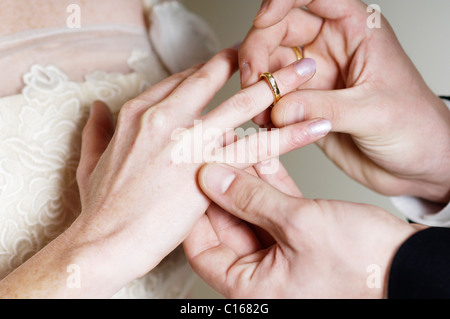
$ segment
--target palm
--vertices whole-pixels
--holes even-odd
[[[304,56],[316,59],[318,66],[315,77],[301,88],[336,90],[336,100],[329,101],[330,109],[340,96],[353,100],[357,111],[363,112],[367,122],[363,130],[352,131],[344,133],[332,133],[318,143],[325,153],[356,180],[380,192],[390,193],[393,188],[395,193],[401,185],[403,180],[420,173],[424,150],[413,143],[405,143],[405,139],[418,133],[416,128],[404,113],[405,109],[414,110],[416,117],[427,118],[429,109],[423,107],[425,95],[431,93],[400,46],[386,20],[382,21],[383,29],[368,29],[365,19],[354,19],[324,20],[321,30],[313,42],[304,47]],[[424,133],[432,136],[432,131]],[[334,118],[336,123],[340,118]]]

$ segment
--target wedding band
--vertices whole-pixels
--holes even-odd
[[[274,97],[274,101],[272,105],[270,106],[273,107],[278,102],[281,97],[280,91],[277,84],[275,79],[271,73],[269,72],[265,72],[260,75],[260,78],[265,78],[271,89]]]
[[[297,47],[292,47],[293,50],[296,56],[297,60],[298,61],[302,59],[303,57],[301,50]]]

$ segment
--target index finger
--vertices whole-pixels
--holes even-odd
[[[223,131],[227,129],[239,127],[270,106],[274,101],[274,96],[271,88],[265,80],[262,80],[247,88],[240,91],[232,97],[224,102],[205,116],[202,124],[204,128],[219,129]],[[316,64],[313,59],[304,58],[272,74],[275,79],[282,96],[296,89],[301,85],[309,80],[314,74],[316,70]]]

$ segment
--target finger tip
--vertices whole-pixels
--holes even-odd
[[[94,100],[92,104],[94,106],[106,106],[106,103],[101,100]]]
[[[282,106],[275,106],[270,114],[271,121],[275,127],[280,128],[286,126],[286,122],[284,113],[284,107]]]
[[[203,190],[209,192],[207,193],[211,195],[218,194],[224,194],[228,189],[236,177],[235,173],[230,167],[216,163],[205,164],[201,169],[201,172],[199,172],[199,182]]]
[[[315,60],[311,58],[302,58],[302,59],[294,63],[293,66],[298,75],[302,77],[309,78],[313,77],[315,75],[317,68],[317,64]]]

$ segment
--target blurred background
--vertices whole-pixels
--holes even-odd
[[[382,14],[386,17],[395,31],[400,42],[432,90],[438,95],[450,95],[450,20],[448,16],[450,9],[450,0],[378,0],[376,1],[364,1],[368,4],[376,4],[380,6]],[[318,147],[312,145],[283,156],[281,160],[295,180],[305,197],[310,198],[335,199],[377,205],[402,218],[400,214],[390,202],[389,198],[373,192],[349,178],[324,156]],[[221,41],[224,48],[232,46],[238,41],[243,40],[252,23],[254,17],[260,6],[261,0],[184,0],[186,7],[200,16],[212,26]],[[239,77],[236,73],[211,103],[211,107],[216,106],[240,89]],[[221,298],[221,296],[208,287],[205,283],[198,279],[194,287],[191,298]],[[388,56],[380,56],[380,59],[388,59]],[[248,123],[243,127],[249,127],[252,123]]]

